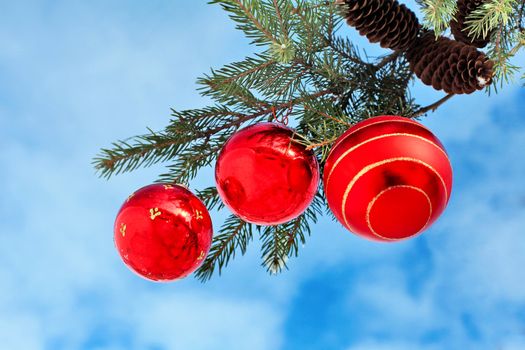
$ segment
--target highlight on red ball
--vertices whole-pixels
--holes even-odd
[[[248,222],[261,225],[275,225],[287,222],[301,215],[311,203],[317,192],[319,181],[319,168],[317,160],[313,152],[302,145],[293,141],[293,130],[280,124],[272,123],[260,123],[248,127],[237,132],[227,141],[218,157],[215,171],[216,183],[219,195],[228,208],[237,216]]]
[[[212,222],[209,214],[204,204],[192,193],[182,186],[165,184],[153,184],[140,189],[131,195],[120,208],[114,225],[114,238],[116,247],[123,261],[130,269],[146,279],[156,281],[171,281],[185,277],[197,269],[209,252],[212,239]]]
[[[323,181],[328,204],[335,216],[349,231],[369,239],[379,241],[397,241],[414,237],[429,228],[445,210],[451,195],[453,175],[450,161],[443,145],[434,134],[421,124],[413,120],[397,116],[379,116],[364,121],[353,126],[336,141],[326,161]]]

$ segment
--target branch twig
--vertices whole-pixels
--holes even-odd
[[[311,107],[306,104],[304,104],[304,106],[305,110],[309,110],[314,112],[324,117],[332,120],[336,122],[344,125],[351,126],[352,124],[339,119],[332,116],[328,114],[321,111],[319,111]]]
[[[252,114],[239,116],[236,120],[230,123],[212,129],[208,129],[202,132],[195,134],[194,140],[200,139],[208,135],[212,135],[226,129],[233,127],[238,127],[244,123],[255,118],[270,114],[275,110],[287,109],[291,106],[303,103],[308,100],[318,98],[332,93],[331,90],[323,90],[313,94],[300,97],[291,100],[263,110],[257,112]]]
[[[375,66],[376,69],[379,70],[381,69],[391,62],[396,60],[397,59],[398,59],[401,54],[401,51],[396,51],[386,56],[376,65]]]
[[[306,150],[310,150],[321,147],[326,146],[331,144],[337,140],[337,136],[336,138],[332,138],[319,143],[312,144],[306,147]]]
[[[431,111],[433,112],[439,108],[440,106],[446,102],[456,94],[449,94],[432,104],[425,107],[423,107],[414,112],[413,114],[408,117],[411,118],[416,118],[425,114]]]
[[[275,38],[274,37],[257,19],[253,14],[250,8],[248,8],[239,0],[234,0],[237,5],[254,24],[266,37],[270,42],[275,42]]]
[[[525,9],[525,0],[522,0],[519,12],[518,13],[518,28],[520,32],[522,32],[524,31],[523,22],[523,17]]]

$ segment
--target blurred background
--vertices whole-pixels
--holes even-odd
[[[497,96],[480,92],[470,96],[457,96],[423,121],[445,143],[455,170],[454,195],[444,216],[425,235],[401,244],[377,244],[360,239],[327,218],[316,225],[299,258],[289,261],[290,271],[270,277],[260,265],[258,243],[254,241],[246,257],[238,256],[223,275],[203,284],[192,278],[170,284],[154,284],[141,279],[126,269],[113,246],[113,220],[122,202],[131,192],[154,181],[164,168],[160,166],[113,178],[108,182],[97,177],[90,164],[100,147],[109,146],[112,141],[164,127],[170,118],[170,108],[183,109],[203,106],[208,102],[195,91],[197,76],[256,51],[219,8],[204,1],[150,0],[98,0],[0,1],[0,348],[8,350],[59,349],[192,349],[297,349],[388,350],[465,349],[524,350],[525,346],[525,93],[519,81],[506,86]],[[416,82],[414,94],[421,105],[430,103],[444,95]],[[213,183],[212,171],[207,169],[190,185],[193,190]],[[349,32],[371,56],[387,53]],[[213,213],[215,227],[219,227],[227,213]],[[525,58],[522,54],[515,63],[524,66]]]

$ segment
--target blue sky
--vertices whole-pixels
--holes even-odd
[[[134,190],[153,181],[163,168],[156,167],[117,177],[108,182],[96,178],[89,162],[99,149],[115,140],[144,132],[147,126],[158,130],[168,122],[170,106],[179,109],[203,106],[207,101],[196,94],[194,79],[210,69],[241,58],[253,51],[217,6],[206,5],[204,1],[73,1],[0,1],[0,348],[12,350],[59,349],[193,349],[276,349],[407,350],[418,349],[525,349],[525,180],[525,117],[525,91],[518,82],[506,87],[501,94],[489,97],[483,93],[457,97],[423,122],[439,136],[447,148],[455,170],[454,194],[446,213],[432,229],[415,240],[389,246],[359,239],[326,219],[317,224],[300,257],[290,262],[291,271],[278,276],[267,276],[259,261],[259,243],[254,243],[246,257],[237,258],[224,275],[204,285],[191,278],[172,284],[150,284],[126,270],[113,247],[112,224],[119,205]],[[422,104],[438,99],[441,94],[417,83],[414,94]],[[195,189],[213,181],[208,169],[191,185]],[[369,54],[383,53],[377,47],[365,46]],[[225,215],[214,214],[216,228]],[[523,55],[515,62],[525,66]]]

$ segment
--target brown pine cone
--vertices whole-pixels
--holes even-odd
[[[467,18],[472,12],[480,7],[486,0],[457,0],[457,6],[458,8],[454,19],[451,20],[450,25],[451,31],[457,41],[472,45],[476,47],[481,48],[485,47],[490,41],[490,33],[485,38],[482,34],[478,36],[470,35],[466,29],[467,25],[466,23]]]
[[[379,42],[381,47],[404,51],[411,47],[419,32],[420,26],[416,15],[404,5],[399,3],[395,0],[336,0],[335,3],[343,6],[343,14],[349,25],[355,27],[361,35],[366,35],[370,42],[375,43]]]
[[[494,62],[488,59],[486,55],[472,46],[443,37],[436,38],[434,32],[428,31],[423,34],[416,42],[416,43],[407,53],[407,58],[410,64],[410,68],[423,83],[427,85],[431,85],[435,90],[443,90],[447,93],[460,94],[469,94],[477,90],[480,90],[489,85],[492,81]]]

